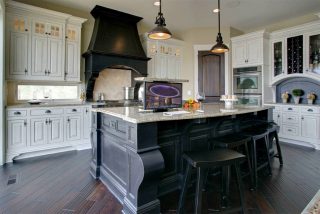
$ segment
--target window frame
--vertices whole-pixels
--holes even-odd
[[[16,82],[14,88],[15,86],[15,96],[14,101],[17,103],[25,103],[29,100],[19,100],[18,97],[18,86],[21,85],[26,85],[45,86],[77,86],[77,98],[75,99],[37,99],[40,100],[42,102],[49,102],[51,101],[64,103],[69,102],[75,102],[80,100],[80,96],[82,85],[81,83],[48,83],[46,82],[42,83],[36,82],[38,83],[32,82]]]

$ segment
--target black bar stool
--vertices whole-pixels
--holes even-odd
[[[243,146],[244,148],[244,153],[242,154],[246,155],[247,159],[247,163],[249,171],[250,181],[251,179],[251,185],[253,185],[253,175],[252,171],[251,160],[249,155],[248,142],[250,142],[251,138],[251,137],[240,135],[242,134],[237,133],[233,133],[228,135],[215,138],[212,139],[212,141],[213,147],[217,147],[221,148],[232,149],[237,151],[240,152],[240,147]],[[249,174],[243,174],[242,177],[244,177]]]
[[[283,161],[281,149],[279,141],[278,133],[280,129],[280,125],[279,127],[276,123],[272,122],[270,124],[269,122],[267,129],[269,133],[269,135],[267,136],[274,135],[276,145],[277,149],[277,153],[273,155],[273,157],[277,157],[279,159],[280,165],[281,166],[283,165]],[[268,138],[268,140],[271,144],[273,141]]]
[[[269,150],[269,139],[268,137],[269,133],[268,129],[261,129],[261,126],[260,128],[254,127],[254,128],[246,130],[242,133],[242,135],[247,136],[251,138],[251,151],[252,149],[251,156],[253,176],[253,187],[251,188],[257,189],[257,182],[258,178],[257,174],[259,170],[267,166],[269,171],[269,174],[272,175],[271,164]],[[259,167],[257,164],[257,144],[258,140],[263,140],[264,143],[265,153],[267,157],[267,162],[262,164]]]
[[[184,213],[183,211],[185,199],[189,181],[191,176],[191,170],[193,166],[197,171],[196,191],[195,200],[195,214],[201,214],[202,206],[202,190],[204,183],[206,172],[208,168],[217,167],[227,167],[234,166],[236,173],[237,180],[240,196],[241,207],[238,208],[238,210],[245,214],[245,207],[244,196],[241,178],[239,166],[242,161],[246,159],[245,155],[239,153],[235,151],[227,149],[216,149],[213,151],[205,151],[191,152],[187,152],[183,154],[183,158],[187,161],[186,172],[185,170],[184,181],[180,196],[177,213],[180,214]]]

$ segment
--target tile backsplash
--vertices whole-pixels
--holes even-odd
[[[101,71],[98,78],[96,79],[93,94],[94,100],[98,100],[98,96],[99,92],[104,94],[104,99],[107,100],[122,100],[124,97],[123,87],[130,87],[132,84],[132,75],[133,75],[131,70],[110,69],[106,69],[102,71]]]

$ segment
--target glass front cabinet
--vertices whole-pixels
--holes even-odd
[[[278,39],[280,40],[273,40],[271,43],[272,58],[272,62],[271,65],[273,78],[276,78],[284,75],[285,73],[285,65],[284,60],[285,62],[284,51],[284,40],[282,39]]]
[[[306,34],[305,38],[306,46],[306,56],[305,67],[305,71],[312,75],[320,75],[320,31],[316,32]]]

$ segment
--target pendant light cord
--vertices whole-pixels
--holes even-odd
[[[162,1],[160,0],[160,14],[162,14]]]
[[[219,34],[220,32],[220,0],[218,0],[218,20]],[[160,1],[161,3],[161,0]]]

